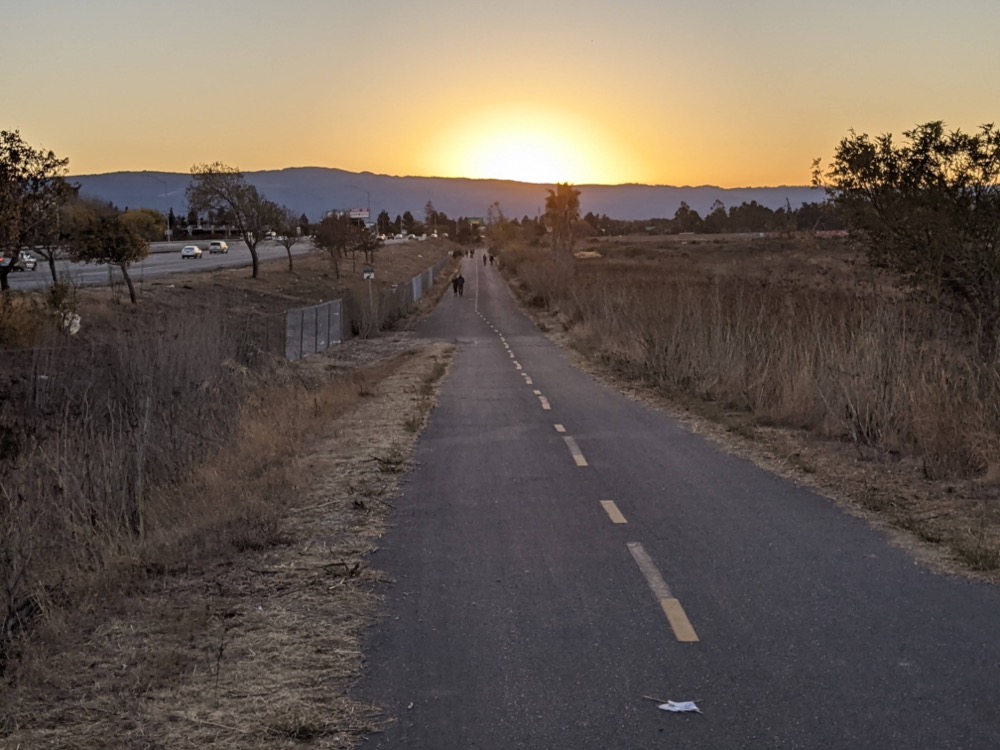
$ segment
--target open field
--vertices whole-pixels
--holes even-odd
[[[779,471],[842,500],[846,507],[903,533],[898,538],[944,569],[994,579],[1000,572],[1000,425],[1000,376],[995,365],[978,361],[971,338],[950,316],[910,301],[888,279],[874,270],[843,239],[679,235],[668,237],[608,238],[580,242],[573,271],[561,267],[543,250],[507,249],[500,260],[526,305],[556,337],[576,352],[582,365],[687,420],[695,428]]]

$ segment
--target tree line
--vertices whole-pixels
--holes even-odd
[[[589,213],[580,218],[580,192],[567,183],[548,191],[545,216],[507,219],[497,203],[489,207],[485,223],[492,242],[516,237],[536,245],[547,235],[558,257],[571,261],[574,239],[584,234],[770,232],[846,229],[874,264],[895,273],[903,288],[958,314],[977,341],[981,355],[994,361],[1000,353],[1000,132],[990,123],[973,132],[950,131],[938,120],[904,132],[900,143],[890,134],[873,137],[852,131],[838,144],[829,168],[813,163],[813,184],[826,189],[828,201],[772,210],[753,201],[727,208],[717,200],[704,217],[683,202],[671,218],[627,222]],[[21,248],[30,248],[48,263],[54,283],[57,279],[55,260],[64,251],[71,260],[119,266],[135,302],[128,266],[149,253],[149,242],[171,219],[148,209],[121,212],[109,205],[82,198],[66,179],[68,160],[27,144],[17,131],[0,131],[0,274],[0,289],[6,290],[13,259]],[[253,277],[259,276],[258,244],[268,230],[280,232],[292,266],[291,246],[302,236],[302,217],[264,197],[236,168],[217,163],[192,167],[187,199],[192,212],[209,212],[230,222],[251,252]],[[319,248],[330,254],[339,275],[341,258],[362,256],[371,263],[380,243],[378,235],[444,233],[459,243],[480,239],[479,217],[450,218],[427,201],[422,222],[408,211],[392,220],[384,210],[377,216],[375,233],[345,217],[332,214],[310,229]]]

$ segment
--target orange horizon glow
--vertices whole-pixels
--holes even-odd
[[[617,184],[640,181],[641,170],[638,159],[610,135],[580,117],[548,108],[520,106],[507,109],[499,107],[459,120],[428,143],[423,160],[425,173],[436,176],[510,180],[529,183]]]
[[[226,3],[201,3],[196,17],[152,4],[47,0],[34,3],[0,3],[0,27],[10,29],[0,53],[6,75],[0,77],[1,130],[18,130],[27,143],[68,159],[71,175],[140,171],[187,173],[194,164],[221,162],[248,172],[312,166],[396,176],[457,177],[543,183],[756,187],[809,184],[813,159],[828,159],[851,129],[873,135],[897,133],[936,119],[968,132],[997,119],[1000,59],[994,39],[1000,8],[996,0],[959,0],[963,13],[951,5],[900,6],[895,0],[844,0],[840,3],[680,4],[625,0],[611,12],[595,0],[582,0],[572,6],[521,1],[461,9],[441,0],[417,4],[395,0],[350,8],[321,0],[246,1],[236,15]]]

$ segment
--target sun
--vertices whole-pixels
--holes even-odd
[[[430,172],[442,176],[455,176],[482,179],[501,179],[532,183],[612,184],[629,181],[628,173],[632,164],[607,135],[577,118],[565,114],[534,109],[529,111],[494,111],[477,115],[458,122],[438,139],[429,150]]]
[[[566,140],[549,133],[520,130],[493,133],[484,138],[466,158],[469,172],[481,176],[535,183],[575,182],[586,170],[584,160]]]

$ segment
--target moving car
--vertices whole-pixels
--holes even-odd
[[[30,252],[22,250],[19,253],[17,261],[14,266],[14,270],[23,271],[28,270],[32,271],[36,270],[38,261]]]
[[[209,242],[208,250],[210,254],[222,253],[227,254],[229,249],[227,243],[223,241],[214,240]]]
[[[182,248],[181,254],[182,259],[192,258],[197,259],[201,259],[203,254],[201,248],[195,245],[189,245]]]

